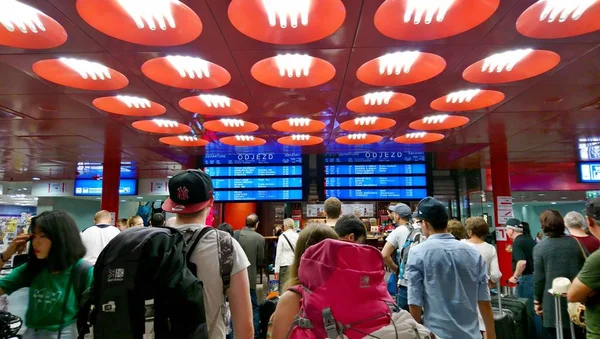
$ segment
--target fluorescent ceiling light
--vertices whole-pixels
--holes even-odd
[[[544,8],[540,15],[539,21],[546,21],[550,23],[554,22],[558,18],[559,23],[565,22],[570,17],[573,21],[579,20],[586,10],[587,10],[599,0],[541,0],[538,2],[544,3]]]
[[[414,132],[406,134],[406,138],[411,139],[423,138],[425,137],[427,133],[425,132]]]
[[[30,6],[15,0],[4,0],[2,3],[2,11],[0,11],[0,22],[8,32],[15,32],[17,28],[23,34],[31,33],[35,34],[47,30],[39,18],[45,14]]]
[[[374,125],[376,122],[378,118],[376,117],[357,117],[359,118],[355,118],[354,121],[355,125],[362,125],[360,126],[367,125]]]
[[[447,119],[449,115],[445,114],[441,115],[437,115],[423,118],[422,122],[425,124],[435,124],[442,123]]]
[[[526,49],[519,49],[495,54],[484,59],[484,62],[482,66],[482,72],[486,72],[491,73],[495,72],[499,73],[505,70],[505,71],[509,72],[521,61],[534,50],[530,48]]]
[[[237,119],[231,119],[225,118],[220,120],[226,128],[227,127],[242,127],[246,124],[245,123],[243,120]]]
[[[287,76],[288,78],[297,77],[308,76],[313,59],[311,56],[304,54],[286,54],[282,55],[278,55],[274,58],[279,71],[281,77]]]
[[[230,107],[231,107],[231,99],[228,97],[222,95],[202,94],[198,96],[204,103],[207,107],[221,108]]]
[[[108,68],[100,63],[79,59],[71,58],[60,58],[59,60],[64,64],[73,70],[79,73],[82,78],[87,80],[89,77],[93,80],[103,80],[112,79]]]
[[[435,21],[439,23],[443,21],[449,9],[456,0],[406,0],[406,7],[404,15],[404,23],[409,23],[411,20],[416,26],[422,22],[429,25],[433,20],[435,14]]]
[[[193,79],[197,78],[199,79],[206,78],[210,77],[209,62],[200,58],[187,56],[181,56],[178,55],[174,56],[167,56],[166,58],[170,64],[174,67],[182,78],[187,78]]]
[[[415,51],[407,51],[405,52],[399,52],[391,53],[384,55],[379,58],[379,73],[382,75],[391,75],[393,74],[398,75],[402,73],[408,74],[411,68],[418,58],[421,52]]]
[[[307,118],[290,118],[289,120],[288,118],[289,125],[295,127],[306,127],[310,125],[311,119]]]
[[[390,91],[386,91],[384,92],[379,92],[369,93],[363,96],[364,100],[364,104],[367,105],[375,106],[376,105],[389,104],[390,101],[392,96],[393,96],[394,92]]]
[[[137,108],[135,109],[144,108],[150,108],[151,106],[151,102],[144,98],[131,96],[119,95],[118,94],[117,99],[124,103],[128,108]]]
[[[302,134],[298,135],[293,135],[291,136],[292,140],[297,141],[308,141],[310,139],[310,135]]]
[[[466,90],[453,92],[447,95],[446,98],[446,102],[449,103],[458,103],[471,102],[474,97],[482,90],[479,89],[473,89],[469,90]]]
[[[32,180],[35,181],[39,181],[42,180],[38,177],[33,177]]]
[[[355,134],[351,134],[347,135],[348,139],[353,140],[359,140],[366,139],[367,135],[366,133],[357,133]]]
[[[237,141],[252,141],[254,140],[254,136],[242,135],[236,135],[235,137]]]
[[[309,22],[309,16],[311,5],[311,0],[262,0],[263,6],[267,15],[270,27],[275,27],[277,24],[277,19],[279,19],[279,26],[282,28],[287,28],[289,19],[289,26],[296,28],[299,22],[303,26],[307,26]]]
[[[166,30],[168,25],[172,29],[176,28],[176,25],[171,8],[172,4],[180,3],[176,0],[117,0],[121,6],[134,21],[137,27],[140,29],[148,28],[153,31],[157,29],[157,27],[161,30]]]
[[[158,127],[174,128],[178,126],[178,122],[170,120],[160,119],[154,119],[152,120]]]
[[[198,140],[196,136],[179,135],[178,137],[180,141],[184,141],[189,142],[196,141]]]

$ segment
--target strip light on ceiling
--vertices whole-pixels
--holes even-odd
[[[207,107],[221,108],[230,107],[231,107],[231,99],[228,97],[222,95],[202,94],[198,96],[204,103]]]
[[[178,126],[179,124],[178,122],[170,120],[160,119],[154,119],[152,120],[158,127],[173,128],[174,128]]]
[[[288,118],[289,125],[295,127],[306,127],[310,125],[311,120],[308,118],[290,118],[289,120]]]
[[[482,72],[486,72],[491,73],[495,71],[499,73],[505,70],[505,71],[510,72],[515,66],[515,65],[521,61],[528,55],[532,52],[531,48],[527,49],[521,49],[509,51],[504,52],[495,54],[484,59],[484,62],[482,66]]]
[[[151,108],[151,102],[144,98],[131,96],[119,95],[118,94],[117,99],[124,103],[128,108],[137,108],[135,109],[144,108]]]
[[[378,118],[376,117],[357,117],[359,118],[355,118],[354,121],[355,125],[361,125],[359,126],[367,125],[367,126],[375,124]]]
[[[399,52],[391,53],[384,55],[379,58],[379,73],[382,75],[386,74],[391,75],[393,74],[398,75],[402,73],[408,74],[411,68],[418,58],[421,52],[415,51],[406,51],[404,52]]]
[[[414,133],[409,133],[404,136],[408,139],[414,139],[423,138],[425,137],[427,133],[425,132],[412,132]]]
[[[570,18],[575,21],[579,20],[586,10],[587,10],[599,0],[540,0],[540,2],[545,4],[544,8],[540,15],[539,21],[546,21],[552,24],[558,17],[558,22],[565,22]]]
[[[85,60],[70,58],[60,58],[59,60],[64,64],[73,70],[79,73],[82,78],[87,80],[89,77],[93,80],[101,80],[112,79],[108,68],[102,64]]]
[[[389,91],[385,91],[387,92],[379,92],[369,93],[363,96],[365,105],[370,105],[372,106],[385,104],[385,105],[389,104],[390,101],[394,93],[395,92]]]
[[[351,134],[347,135],[347,138],[350,140],[362,140],[366,139],[367,135],[366,133],[357,133],[355,134]]]
[[[313,58],[311,56],[303,54],[285,54],[283,55],[278,55],[275,57],[275,61],[278,68],[280,76],[282,77],[286,76],[290,78],[294,77],[308,76],[312,63]]]
[[[182,78],[187,78],[193,79],[197,78],[199,79],[206,78],[210,77],[209,62],[200,58],[187,56],[178,56],[167,56],[166,58],[173,68],[174,67],[176,69]]]
[[[197,137],[195,136],[180,135],[178,137],[180,141],[191,142],[198,141]]]
[[[118,0],[118,2],[121,6],[134,21],[137,27],[140,29],[148,28],[153,31],[158,28],[163,31],[167,30],[167,25],[172,29],[176,28],[176,25],[171,8],[171,4],[180,3],[176,0]]]
[[[297,135],[291,135],[292,140],[297,141],[306,141],[310,140],[310,135],[304,134],[301,134]]]
[[[437,115],[423,118],[423,120],[422,120],[424,124],[435,124],[442,123],[447,119],[449,115],[445,114],[441,115]]]
[[[44,14],[38,10],[30,6],[15,0],[4,0],[2,3],[2,11],[0,11],[0,22],[9,32],[13,32],[17,29],[23,33],[33,33],[35,34],[41,31],[47,31],[39,17]]]
[[[456,0],[407,0],[404,16],[404,23],[408,23],[412,21],[415,25],[422,23],[429,24],[432,22],[435,14],[435,21],[439,23],[443,21],[448,11],[455,1]]]
[[[473,89],[469,90],[466,90],[454,92],[451,93],[446,96],[446,102],[449,103],[458,103],[471,102],[474,97],[482,90],[479,89]]]
[[[277,19],[279,19],[279,26],[283,29],[288,28],[288,19],[289,21],[289,25],[293,28],[297,28],[299,23],[303,26],[308,26],[309,20],[309,16],[311,5],[311,0],[262,0],[262,3],[268,18],[269,25],[274,28],[277,24]]]
[[[254,141],[254,136],[244,135],[236,135],[235,137],[237,141]]]
[[[220,120],[226,128],[227,127],[242,127],[246,124],[245,123],[243,120],[237,119],[229,119],[225,118]]]

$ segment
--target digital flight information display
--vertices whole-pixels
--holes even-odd
[[[325,198],[334,197],[345,200],[418,200],[428,196],[428,168],[424,152],[418,151],[374,152],[365,151],[333,154],[326,154],[324,158],[325,182]]]
[[[585,183],[600,183],[600,162],[589,162],[585,163],[579,163],[580,178],[580,182]]]
[[[204,156],[203,163],[204,170],[212,177],[215,201],[219,202],[232,201],[296,201],[303,199],[303,162],[302,155],[298,153],[243,153],[239,154],[208,154]]]

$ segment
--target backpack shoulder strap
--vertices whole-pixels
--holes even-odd
[[[81,260],[74,268],[73,283],[78,303],[81,305],[90,289],[90,286],[88,286],[88,277],[90,268],[94,265],[85,260]]]
[[[285,239],[292,250],[293,251],[295,252],[295,248],[294,247],[291,243],[287,236],[284,234],[282,234]]]
[[[233,242],[231,237],[228,233],[222,232],[217,230],[218,257],[219,263],[220,274],[222,279],[223,285],[223,291],[224,296],[231,283],[231,275],[233,270],[234,252],[234,247]]]
[[[189,263],[192,255],[199,242],[208,232],[217,230],[212,227],[206,226],[201,229],[195,230],[190,238],[185,240],[185,248],[186,262]]]

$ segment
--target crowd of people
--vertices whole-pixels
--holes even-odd
[[[292,219],[285,219],[277,242],[274,270],[280,293],[275,310],[270,319],[267,333],[261,333],[259,304],[263,298],[257,294],[257,273],[265,258],[265,238],[257,232],[260,221],[256,214],[247,215],[245,228],[234,230],[230,224],[220,224],[215,232],[206,232],[194,242],[195,247],[187,252],[198,280],[202,282],[206,330],[209,338],[288,338],[300,333],[333,338],[341,337],[356,338],[392,329],[399,338],[496,339],[494,312],[491,301],[491,291],[502,279],[495,246],[488,243],[490,227],[482,217],[467,218],[465,225],[449,218],[446,205],[429,196],[422,200],[414,211],[404,203],[389,206],[388,212],[395,227],[387,237],[380,253],[370,258],[372,247],[366,246],[367,231],[362,221],[354,215],[342,215],[342,202],[335,198],[326,199],[324,207],[327,223],[311,224],[297,232]],[[112,226],[110,213],[101,210],[94,218],[94,225],[80,232],[72,218],[63,211],[43,212],[32,219],[30,233],[18,235],[7,250],[0,255],[0,267],[14,255],[24,251],[29,241],[28,261],[0,280],[0,294],[9,294],[23,287],[30,287],[25,338],[75,338],[78,330],[77,315],[80,304],[80,284],[90,288],[94,277],[92,266],[102,259],[103,251],[112,240],[144,224],[140,216],[116,221],[118,227]],[[513,276],[503,278],[516,285],[517,296],[528,300],[537,339],[555,338],[556,316],[552,295],[548,291],[556,278],[567,278],[572,282],[566,296],[570,302],[585,302],[588,339],[600,339],[600,251],[600,199],[588,201],[584,216],[576,212],[569,213],[563,218],[559,212],[550,209],[539,216],[544,240],[533,239],[528,224],[512,218],[506,224],[507,234],[512,240]],[[170,226],[183,233],[206,229],[206,219],[214,202],[212,182],[209,175],[199,170],[187,170],[175,175],[169,182],[170,196],[163,205],[163,210],[177,215],[169,221],[160,212],[151,217],[149,224],[156,227]],[[565,338],[580,339],[586,337],[586,331],[578,327],[574,338],[570,331],[566,304],[561,308]],[[324,293],[333,295],[325,299],[332,304],[315,313],[314,306],[323,300],[310,298]],[[386,288],[384,266],[390,271],[391,291]],[[386,317],[372,316],[364,320],[360,315],[381,311]],[[341,305],[352,305],[351,315],[340,309]],[[332,290],[327,281],[340,281]],[[73,282],[82,271],[83,282]],[[226,263],[228,272],[223,274]]]

